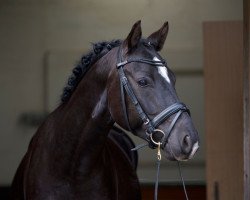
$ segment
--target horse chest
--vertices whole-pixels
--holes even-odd
[[[137,177],[136,172],[133,168],[129,160],[124,153],[115,143],[108,139],[107,145],[105,150],[105,154],[103,157],[103,162],[101,167],[103,170],[102,176],[103,174],[103,186],[101,186],[102,190],[106,188],[107,199],[118,200],[128,199],[133,200],[137,200],[141,199],[139,182]]]

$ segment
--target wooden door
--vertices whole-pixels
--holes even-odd
[[[205,104],[206,148],[206,167],[207,189],[207,200],[238,200],[243,199],[243,26],[242,22],[206,22],[203,27],[204,37],[204,64],[205,86]]]

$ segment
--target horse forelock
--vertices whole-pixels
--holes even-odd
[[[72,73],[68,79],[67,85],[64,87],[63,92],[61,96],[61,102],[64,103],[68,101],[77,86],[90,67],[99,59],[112,49],[115,47],[119,46],[121,44],[121,40],[113,40],[111,41],[104,41],[92,44],[93,49],[86,54],[82,56],[80,60],[73,69]]]

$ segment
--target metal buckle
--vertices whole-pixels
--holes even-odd
[[[153,134],[157,132],[159,132],[164,136],[161,138],[164,138],[165,134],[162,130],[158,129],[154,129],[152,133],[149,135],[152,142],[154,144],[157,146],[161,145],[162,144],[161,140],[160,142],[156,142],[153,138]]]
[[[144,123],[145,125],[149,124],[149,120],[148,117]]]

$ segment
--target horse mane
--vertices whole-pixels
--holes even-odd
[[[77,86],[90,67],[99,59],[112,49],[115,47],[119,46],[121,44],[121,40],[113,40],[108,42],[104,41],[92,44],[93,49],[86,54],[82,56],[80,60],[73,69],[72,73],[68,79],[67,85],[65,86],[63,90],[63,94],[61,96],[61,102],[64,103],[68,101]]]

